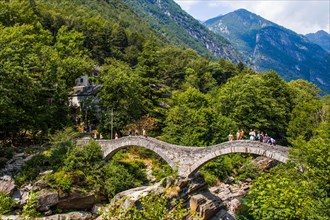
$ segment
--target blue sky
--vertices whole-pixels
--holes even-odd
[[[319,30],[324,30],[329,33],[330,31],[330,0],[265,0],[267,1],[259,0],[174,0],[184,10],[197,19],[202,21],[237,10],[237,9],[244,8],[260,16],[276,23],[292,30],[300,34],[305,34],[315,32]]]

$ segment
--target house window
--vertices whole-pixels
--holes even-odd
[[[84,80],[82,79],[84,78],[80,78],[80,83],[83,83]]]

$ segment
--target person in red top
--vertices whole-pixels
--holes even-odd
[[[118,133],[116,131],[115,135],[115,139],[118,139]]]

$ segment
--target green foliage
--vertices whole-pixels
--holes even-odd
[[[104,128],[110,128],[111,119],[110,110],[113,109],[114,113],[114,129],[118,131],[128,124],[140,118],[144,112],[143,99],[141,94],[142,88],[141,81],[137,74],[126,64],[122,62],[114,60],[107,60],[108,64],[103,66],[101,73],[103,84],[102,88],[99,94],[101,101],[101,105],[104,112],[108,113],[104,115],[103,124]]]
[[[111,219],[115,218],[121,220],[131,219],[138,220],[152,220],[157,219],[172,220],[180,220],[184,218],[188,214],[187,209],[182,206],[182,200],[175,202],[170,202],[168,198],[164,195],[160,195],[153,193],[141,198],[138,207],[136,206],[131,207],[127,210],[124,210],[119,201],[119,205],[116,206],[114,205],[109,208],[109,212],[103,215],[103,219]]]
[[[49,185],[51,187],[55,189],[60,189],[64,191],[70,191],[73,183],[74,181],[72,176],[73,174],[69,172],[59,171],[57,173],[51,174],[46,175],[44,179],[45,179],[45,183]]]
[[[27,200],[26,204],[23,206],[22,215],[28,218],[33,218],[39,216],[40,214],[37,210],[36,208],[38,203],[38,193],[31,191]]]
[[[312,101],[304,102],[300,102],[300,103],[296,105],[291,114],[291,119],[288,126],[288,130],[287,133],[291,140],[294,140],[300,136],[308,140],[313,136],[313,132],[316,130],[319,125],[321,117],[320,118],[320,114],[322,107],[322,103],[318,100],[310,100]]]
[[[149,196],[144,197],[141,199],[141,203],[142,209],[139,209],[135,207],[132,209],[133,215],[133,219],[140,220],[145,219],[149,220],[156,219],[166,219],[170,220],[174,219],[176,220],[183,219],[186,214],[187,216],[187,212],[186,209],[182,207],[182,200],[181,202],[180,200],[178,204],[171,204],[171,207],[176,207],[170,211],[167,209],[168,199],[163,195],[150,194]]]
[[[48,170],[53,170],[55,171],[59,169],[62,165],[64,161],[65,156],[67,152],[67,145],[57,145],[59,146],[54,146],[47,150],[32,157],[30,160],[26,161],[18,175],[16,176],[15,181],[18,185],[21,185],[27,181],[30,181],[35,180],[39,173]]]
[[[288,135],[291,142],[298,138],[305,138],[303,139],[308,140],[313,136],[313,132],[316,130],[320,123],[323,119],[324,114],[322,111],[323,105],[321,101],[318,96],[319,90],[316,86],[304,80],[296,80],[289,83],[288,84],[291,90],[294,107],[291,113],[291,119],[288,125],[287,135]]]
[[[225,155],[210,161],[203,166],[200,171],[202,172],[207,183],[211,186],[216,185],[218,180],[223,181],[232,175],[236,180],[243,180],[247,178],[254,179],[259,176],[259,169],[253,164],[251,162],[253,158],[249,156],[242,154],[235,154],[231,155]]]
[[[77,147],[77,146],[70,148],[64,160],[64,164],[63,169],[65,171],[74,171],[76,170],[85,171],[95,168],[99,162],[103,161],[102,156],[102,150],[100,146],[95,141],[91,140],[92,141],[88,144],[81,147]]]
[[[0,215],[2,215],[6,214],[11,211],[14,205],[14,201],[12,200],[11,196],[7,195],[0,191]]]
[[[72,141],[77,138],[80,137],[80,134],[77,132],[71,127],[67,127],[62,130],[59,130],[54,133],[54,134],[49,137],[50,139],[50,144],[57,145],[65,145],[69,146],[72,145]]]
[[[166,127],[163,130],[163,134],[162,139],[166,140],[166,141],[182,145],[191,146],[205,146],[222,142],[228,140],[227,137],[230,131],[234,131],[237,129],[236,124],[232,119],[216,113],[210,104],[208,96],[203,94],[194,88],[188,88],[185,92],[174,94],[174,105],[168,112],[165,122]]]
[[[165,177],[171,176],[175,174],[173,170],[167,163],[163,164],[159,164],[155,163],[152,169],[152,175],[155,176],[157,182],[158,181],[159,181]]]
[[[291,103],[288,86],[286,84],[275,72],[267,72],[269,73],[257,74],[239,75],[232,78],[224,85],[219,90],[214,96],[220,113],[234,120],[237,124],[239,128],[251,128],[268,133],[271,136],[275,138],[279,142],[285,142],[284,136],[285,138]]]
[[[254,184],[249,194],[247,204],[252,215],[258,219],[325,219],[330,218],[329,208],[330,178],[329,144],[330,138],[330,116],[329,112],[325,115],[326,121],[320,123],[317,129],[313,132],[313,136],[307,141],[301,136],[293,141],[293,148],[291,152],[292,157],[291,162],[287,165],[280,166],[268,173],[262,175]]]
[[[104,186],[107,194],[109,198],[111,198],[119,192],[142,185],[143,182],[140,180],[135,178],[123,165],[113,162],[111,162],[104,167]]]
[[[308,207],[312,206],[312,201],[308,192],[312,187],[311,182],[306,180],[302,181],[302,174],[295,169],[290,169],[286,168],[270,174],[265,174],[254,183],[252,189],[249,193],[248,205],[253,216],[258,219],[306,219],[307,215],[309,211]]]
[[[34,136],[40,132],[45,135],[70,123],[69,117],[69,104],[67,96],[70,89],[74,82],[74,79],[82,74],[87,74],[93,64],[88,57],[87,52],[83,47],[84,36],[81,34],[72,30],[70,31],[65,27],[60,28],[58,32],[54,35],[38,21],[34,12],[31,8],[22,11],[25,7],[29,7],[28,1],[9,1],[11,2],[1,3],[6,8],[10,8],[16,12],[10,16],[15,20],[15,13],[20,13],[17,17],[19,21],[21,13],[30,18],[25,18],[10,26],[6,26],[0,30],[0,46],[1,84],[0,89],[3,101],[0,103],[1,111],[0,127],[2,131],[3,138],[15,138],[21,133],[29,132]],[[19,3],[25,6],[22,8],[18,7]],[[18,4],[16,9],[11,5]]]

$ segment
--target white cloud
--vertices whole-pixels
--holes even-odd
[[[189,13],[189,11],[191,8],[193,6],[197,4],[198,4],[199,1],[193,0],[173,0],[176,2],[181,6],[181,8]]]
[[[267,1],[257,0],[191,0],[175,0],[180,6],[190,14],[197,19],[204,20],[242,8],[244,8],[265,18],[285,27],[293,30],[298,33],[304,34],[317,31],[321,29],[330,32],[330,0],[272,0]]]

